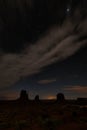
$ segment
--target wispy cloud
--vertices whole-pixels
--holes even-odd
[[[48,79],[46,80],[40,80],[39,79],[38,84],[43,84],[41,85],[46,84],[52,83],[57,81],[55,80],[57,79]]]
[[[57,27],[52,28],[46,33],[44,37],[38,40],[34,45],[32,44],[24,49],[24,51],[20,54],[10,54],[12,53],[7,54],[3,52],[0,53],[0,88],[12,85],[13,84],[21,78],[19,77],[24,77],[29,75],[34,74],[39,72],[41,68],[51,64],[57,61],[66,59],[67,57],[72,55],[79,49],[83,46],[87,44],[87,40],[86,39],[82,41],[78,41],[79,37],[85,36],[83,35],[87,33],[87,30],[85,29],[85,25],[87,21],[86,19],[78,25],[77,32],[79,33],[75,33],[75,28],[76,24],[73,23],[68,20],[60,27],[59,26]],[[44,80],[46,81],[42,81],[42,83],[45,83],[54,82],[50,80],[48,81]]]
[[[79,93],[87,93],[87,86],[71,86],[69,87],[65,87],[64,90],[66,91]]]

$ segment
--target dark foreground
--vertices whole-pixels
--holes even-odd
[[[31,101],[24,102],[14,101],[3,101],[5,102],[0,102],[0,130],[87,130],[87,106],[85,105],[79,105],[67,102],[68,103],[61,103],[61,104],[54,101],[37,101],[39,102]]]

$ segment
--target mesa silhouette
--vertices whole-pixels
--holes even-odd
[[[71,99],[73,100],[69,99],[65,99],[65,97],[63,93],[59,93],[56,95],[56,99],[40,99],[39,95],[36,95],[34,99],[30,99],[28,94],[26,90],[21,90],[19,98],[14,100],[0,100],[1,103],[12,102],[27,103],[33,102],[36,103],[34,102],[39,103],[37,102],[41,103],[45,102],[43,103],[54,103],[52,102],[60,104],[62,103],[63,104],[68,104],[66,103],[72,104],[83,105],[87,105],[87,98],[83,98],[79,97],[76,99]]]

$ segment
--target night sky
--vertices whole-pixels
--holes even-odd
[[[35,95],[38,93],[41,99],[54,99],[57,93],[64,93],[66,98],[74,99],[78,97],[87,97],[87,0],[0,0],[0,99],[14,99],[18,98],[20,91],[23,89],[27,90],[30,99],[34,99]]]

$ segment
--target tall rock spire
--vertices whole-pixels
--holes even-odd
[[[26,91],[27,90],[22,90],[20,94],[20,98],[18,98],[22,101],[27,101],[28,99],[28,95]]]

